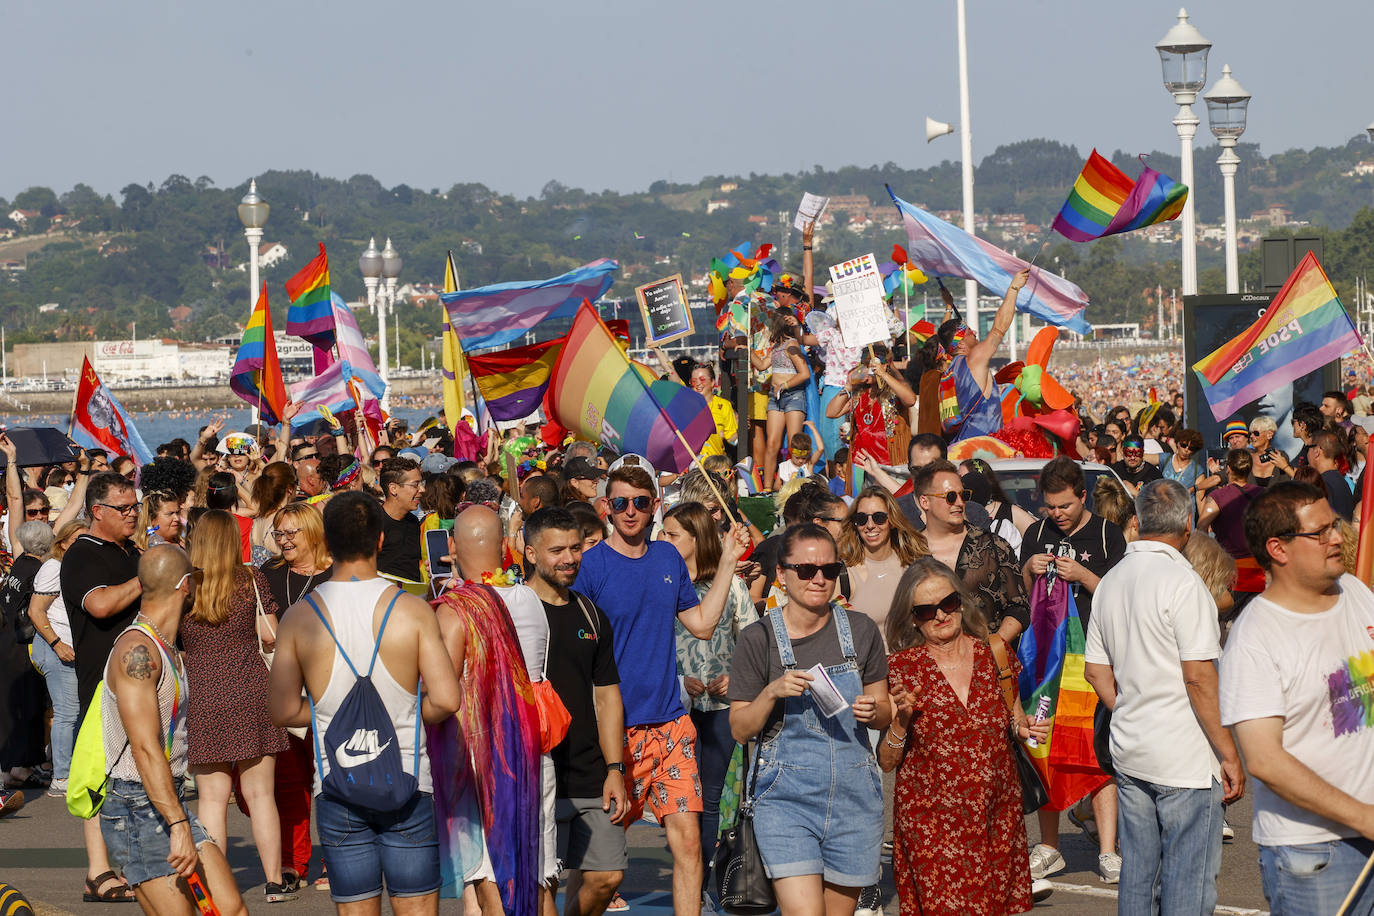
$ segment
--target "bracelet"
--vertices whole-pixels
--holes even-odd
[[[803,245],[803,250],[813,250],[813,246],[809,245]]]
[[[184,817],[177,821],[172,822],[167,825],[167,828],[170,832],[170,829],[180,824],[188,823],[188,818]]]
[[[896,749],[904,749],[906,745],[907,733],[901,734],[899,743],[893,743],[892,739],[893,735],[890,729],[884,739],[884,742],[888,747]]]
[[[60,641],[60,637],[54,635],[53,639],[47,642],[50,648],[54,648]]]

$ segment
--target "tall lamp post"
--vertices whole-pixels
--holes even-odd
[[[1251,95],[1232,77],[1230,67],[1224,65],[1221,78],[1204,97],[1207,105],[1211,130],[1223,149],[1218,162],[1224,181],[1226,291],[1229,295],[1239,293],[1235,198],[1235,176],[1241,161],[1235,151],[1238,139],[1246,128],[1247,108]]]
[[[389,380],[389,372],[386,367],[388,355],[387,348],[385,319],[387,314],[394,314],[394,304],[398,278],[402,265],[402,260],[388,237],[385,246],[381,253],[382,263],[382,277],[385,287],[385,314],[381,308],[378,309],[379,323],[379,360],[381,364],[381,374],[384,381]],[[390,387],[388,383],[387,389],[383,396],[381,405],[384,410],[389,410]]]
[[[964,229],[971,235],[976,234],[973,195],[974,173],[971,133],[971,124],[965,0],[957,0],[957,34],[960,98],[960,128],[962,171],[962,194]],[[981,335],[979,322],[977,294],[978,284],[973,280],[965,280],[966,315],[969,324],[977,335]]]
[[[1190,107],[1205,84],[1207,56],[1212,44],[1189,22],[1186,9],[1180,8],[1177,22],[1155,46],[1161,60],[1165,88],[1172,94],[1180,109],[1173,120],[1181,145],[1181,180],[1190,189],[1182,214],[1182,287],[1184,295],[1194,295],[1197,291],[1197,276],[1192,146],[1199,120]]]
[[[260,292],[259,267],[259,251],[264,227],[271,207],[257,194],[255,179],[251,179],[249,192],[242,198],[237,208],[237,212],[243,226],[249,249],[250,310],[254,308]],[[259,423],[259,411],[255,405],[252,410],[252,423]]]

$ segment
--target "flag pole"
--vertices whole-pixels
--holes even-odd
[[[1357,879],[1346,896],[1335,916],[1345,916],[1351,907],[1374,866],[1374,855],[1371,855]]]

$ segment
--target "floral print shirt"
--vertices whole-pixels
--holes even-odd
[[[677,670],[679,677],[693,677],[707,684],[729,671],[739,633],[760,618],[743,580],[734,576],[721,618],[710,640],[698,639],[689,632],[679,619],[675,622]],[[693,710],[710,712],[730,709],[729,701],[723,696],[718,697],[705,693],[690,700]],[[712,583],[708,580],[694,584],[699,596],[704,599]]]

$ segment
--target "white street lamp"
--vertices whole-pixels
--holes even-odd
[[[1371,123],[1366,129],[1367,132],[1371,141],[1374,142],[1374,123]]]
[[[386,315],[394,312],[394,304],[398,278],[402,265],[402,260],[388,236],[382,255],[382,276],[386,291],[384,307],[378,309],[378,324],[380,373],[384,382],[388,381],[389,375],[387,364]],[[381,401],[382,410],[389,410],[389,383]]]
[[[1247,108],[1251,95],[1232,77],[1230,67],[1224,65],[1221,78],[1204,97],[1208,108],[1210,127],[1223,149],[1218,161],[1224,181],[1225,243],[1226,290],[1229,295],[1239,293],[1235,198],[1235,176],[1241,160],[1235,152],[1235,147],[1246,126]]]
[[[1181,181],[1190,189],[1182,214],[1182,287],[1184,295],[1194,295],[1197,291],[1197,277],[1192,146],[1199,120],[1190,107],[1205,84],[1207,56],[1212,44],[1189,23],[1186,9],[1180,8],[1177,22],[1155,46],[1161,60],[1165,88],[1172,94],[1180,109],[1173,120],[1181,145]]]
[[[260,292],[259,269],[259,250],[265,224],[269,215],[270,207],[257,193],[255,179],[251,179],[249,192],[242,198],[237,208],[237,212],[243,226],[250,253],[249,266],[250,295],[249,300],[250,310],[255,307]],[[252,422],[256,424],[259,420],[259,411],[255,405],[252,411]]]
[[[961,141],[963,214],[964,228],[971,236],[976,234],[973,193],[974,169],[972,145],[965,0],[957,0],[956,8],[960,95],[960,137]],[[965,280],[965,291],[967,322],[976,334],[981,335],[978,317],[977,282],[973,280]]]

